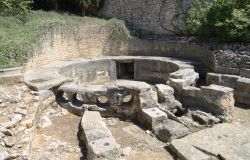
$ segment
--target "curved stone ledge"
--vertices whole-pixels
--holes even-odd
[[[131,56],[114,56],[112,57],[103,57],[91,59],[79,59],[67,61],[58,61],[41,67],[33,71],[29,71],[25,73],[24,78],[25,83],[35,90],[39,90],[50,89],[59,86],[63,83],[67,81],[72,81],[76,83],[87,84],[98,84],[118,79],[123,76],[127,74],[131,74],[132,78],[131,79],[148,82],[155,83],[165,83],[170,80],[177,79],[177,82],[171,84],[179,84],[178,86],[186,86],[190,85],[195,84],[199,74],[195,72],[192,65],[192,61],[187,61],[170,58],[162,57]],[[128,71],[127,68],[132,68]]]

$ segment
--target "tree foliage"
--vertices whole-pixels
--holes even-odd
[[[3,16],[10,16],[23,15],[23,16],[28,14],[30,10],[30,4],[33,2],[30,0],[0,0],[0,15]]]
[[[250,42],[250,0],[212,0],[214,1],[208,0],[195,0],[194,6],[190,9],[187,21],[187,25],[188,31],[192,34],[197,35],[202,38],[208,39],[212,38],[221,42],[231,42],[235,41],[246,42]]]
[[[103,1],[104,0],[42,0],[44,1],[38,0],[34,0],[34,5],[35,9],[53,10],[58,11],[64,11],[77,14],[85,15],[97,15],[98,13],[99,8],[100,8]]]

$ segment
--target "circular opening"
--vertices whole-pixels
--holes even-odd
[[[105,141],[104,146],[109,146],[110,145],[107,141],[106,143]]]
[[[132,101],[133,97],[132,95],[128,95],[123,98],[123,103],[128,103]]]
[[[109,100],[108,99],[106,96],[101,96],[97,98],[98,102],[102,104],[107,104]]]
[[[155,111],[155,109],[152,109],[152,111]]]

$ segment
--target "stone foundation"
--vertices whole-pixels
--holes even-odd
[[[216,84],[225,86],[233,88],[235,89],[234,95],[236,102],[244,104],[250,104],[250,79],[238,76],[232,75],[228,75],[212,73],[208,73],[207,76],[207,84]]]

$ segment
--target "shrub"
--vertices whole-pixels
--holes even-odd
[[[24,23],[19,19],[15,16],[0,16],[0,68],[4,68],[20,66],[27,61],[27,59],[31,57],[37,42],[39,40],[39,36],[48,30],[51,30],[56,27],[66,27],[71,28],[71,26],[76,26],[84,22],[83,18],[69,15],[65,14],[59,14],[54,12],[50,12],[36,11],[31,13],[28,20]]]
[[[187,28],[190,33],[198,36],[203,39],[211,39],[221,42],[231,42],[235,41],[244,42],[250,42],[250,0],[216,0],[210,1],[212,0],[196,0],[193,6],[190,10],[188,14],[187,23]]]
[[[10,16],[23,15],[27,15],[25,14],[29,13],[30,9],[30,4],[33,2],[30,0],[1,0],[0,3],[0,15],[5,16]]]

